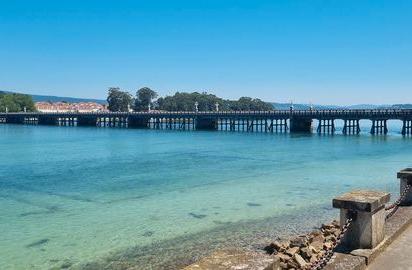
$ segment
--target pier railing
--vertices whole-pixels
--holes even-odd
[[[407,119],[412,119],[412,109],[388,109],[386,110],[284,110],[262,111],[201,111],[197,112],[193,111],[169,111],[165,112],[161,111],[139,112],[9,112],[11,113],[0,112],[0,117],[17,116],[66,116],[70,117],[93,116],[101,116],[114,117],[118,116],[147,117],[157,117],[161,116],[165,117],[180,116],[190,116],[194,117],[199,116],[222,117],[243,117],[247,116],[254,117],[277,117],[281,118],[304,117],[314,119],[368,119],[396,119],[400,120]]]

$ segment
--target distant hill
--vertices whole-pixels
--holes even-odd
[[[412,104],[396,104],[392,105],[392,108],[401,109],[412,109]]]
[[[79,98],[69,97],[49,96],[43,95],[31,95],[34,101],[37,102],[48,102],[46,101],[55,102],[64,101],[69,103],[88,102],[95,102],[99,104],[105,104],[107,103],[106,100],[94,99]]]
[[[311,105],[315,109],[370,109],[412,109],[412,104],[406,104],[384,105],[362,104],[345,106],[333,105],[322,105],[312,104],[314,105],[306,104],[293,104],[294,109],[297,110],[302,110],[309,109]],[[275,109],[280,110],[289,110],[290,108],[290,103],[272,103]]]
[[[46,95],[28,95],[32,96],[34,102],[60,102],[64,101],[70,103],[89,102],[95,102],[99,104],[107,104],[106,100],[96,99],[79,98],[71,97],[50,96]],[[15,92],[5,91],[0,91],[0,93],[13,93]]]

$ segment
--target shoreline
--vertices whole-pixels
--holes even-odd
[[[88,262],[82,262],[75,264],[69,269],[76,270],[111,269],[126,269],[136,267],[140,270],[153,269],[181,269],[195,262],[201,258],[209,255],[214,251],[226,248],[234,248],[265,253],[264,248],[268,243],[274,239],[288,239],[297,234],[306,233],[325,222],[338,215],[332,210],[320,207],[320,211],[316,213],[312,218],[318,222],[307,224],[302,222],[299,214],[305,213],[307,209],[296,212],[292,215],[287,215],[257,220],[229,223],[207,231],[183,236],[163,241],[158,241],[142,247],[136,246],[111,252],[107,255]]]

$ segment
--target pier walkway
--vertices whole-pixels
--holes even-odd
[[[383,253],[379,255],[367,269],[368,270],[412,270],[412,225],[404,232],[390,245],[386,249]]]
[[[372,124],[370,134],[388,134],[388,120],[397,120],[402,122],[400,133],[406,136],[412,136],[412,109],[364,110],[290,110],[259,111],[199,112],[98,112],[93,113],[57,112],[43,113],[39,112],[15,113],[0,113],[0,123],[9,124],[72,126],[119,127],[186,130],[211,130],[257,132],[274,133],[312,133],[312,121],[316,119],[318,124],[316,131],[321,134],[332,134],[336,132],[335,123],[336,119],[343,121],[342,134],[357,134],[361,133],[360,120],[369,120]]]

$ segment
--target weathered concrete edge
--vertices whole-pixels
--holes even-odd
[[[365,270],[370,263],[381,253],[410,226],[412,226],[412,207],[400,207],[395,215],[394,215],[385,223],[386,236],[382,243],[372,250],[366,249],[360,249],[347,253],[336,252],[332,261],[325,266],[323,270]],[[259,260],[251,261],[251,266],[249,269],[277,270],[277,263],[273,257],[261,254],[259,255],[256,254],[252,257]],[[190,270],[198,269],[203,270],[213,268],[201,267],[196,263],[183,269]],[[256,261],[265,262],[266,260],[267,266],[257,266]],[[221,262],[225,260],[224,258],[225,254],[221,258]],[[207,261],[211,257],[202,259]],[[229,269],[227,268],[215,268],[213,269]],[[227,256],[226,260],[230,260]]]
[[[371,250],[364,249],[360,249],[352,251],[351,255],[365,258],[366,265],[368,265],[392,243],[396,239],[410,226],[412,225],[412,207],[400,207],[395,215],[390,218],[385,225],[386,235],[383,241],[375,248]]]
[[[335,253],[334,257],[331,262],[326,265],[323,269],[324,270],[365,270],[367,266],[366,261],[367,260],[363,257],[355,256],[350,254],[340,253]]]
[[[369,264],[380,254],[412,224],[412,207],[399,207],[398,211],[387,221],[385,225],[385,229],[386,235],[383,241],[375,248],[371,250],[369,249],[361,249],[355,250],[349,253],[335,252],[335,258],[331,262],[324,267],[324,270],[362,270],[366,269]]]

